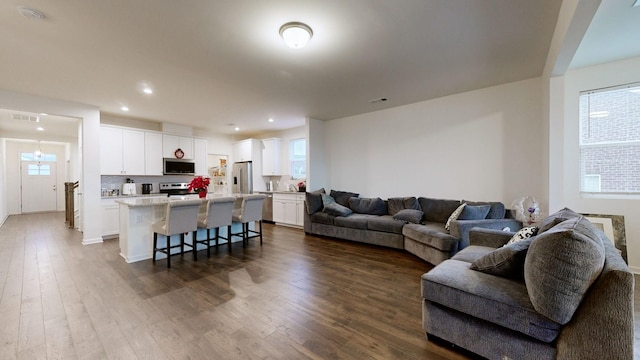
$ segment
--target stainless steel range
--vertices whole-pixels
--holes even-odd
[[[184,195],[189,194],[188,187],[188,183],[177,183],[173,182],[175,183],[159,183],[159,192],[165,194],[169,196],[174,195]]]

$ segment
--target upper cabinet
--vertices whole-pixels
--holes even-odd
[[[163,163],[162,159],[163,149],[163,139],[161,133],[157,133],[145,132],[145,175],[155,175],[159,176],[163,175]]]
[[[251,161],[254,163],[254,172],[255,170],[256,163],[261,162],[262,148],[262,144],[259,140],[253,139],[248,139],[236,142],[235,141],[233,148],[234,162],[238,162]]]
[[[114,127],[103,126],[101,129],[100,154],[101,174],[108,175],[145,175],[145,133],[142,131],[132,130]]]
[[[280,154],[281,144],[280,139],[276,138],[271,138],[262,140],[262,176],[271,176],[282,175],[280,158]]]
[[[179,158],[176,155],[176,150],[181,149],[184,155],[181,157],[184,159],[194,159],[195,154],[194,151],[194,139],[190,137],[163,134],[163,157],[168,158]]]
[[[195,172],[197,176],[198,175],[208,176],[207,165],[207,140],[205,139],[193,138],[194,147],[193,145],[194,151]]]

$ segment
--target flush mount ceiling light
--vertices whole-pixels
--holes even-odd
[[[312,29],[307,25],[303,23],[299,22],[290,22],[281,26],[279,32],[284,41],[289,47],[297,49],[302,48],[306,45],[313,35]]]
[[[127,112],[129,111],[129,108],[126,106],[122,106],[121,109],[122,111]]]
[[[30,19],[41,20],[45,18],[45,16],[43,13],[36,9],[31,8],[24,6],[20,6],[17,8],[19,13],[23,16]]]

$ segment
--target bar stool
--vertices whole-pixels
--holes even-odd
[[[203,244],[207,246],[207,256],[210,257],[211,240],[215,240],[215,246],[218,247],[219,243],[219,239],[226,239],[230,248],[231,244],[230,238],[231,233],[232,215],[235,199],[235,197],[229,196],[225,197],[219,197],[210,199],[201,205],[198,217],[198,229],[206,229],[207,239],[198,240],[194,237],[195,242],[194,259],[197,260],[197,244]],[[220,236],[220,228],[227,225],[227,237]],[[211,232],[212,228],[215,232],[215,235],[212,239]]]
[[[262,236],[262,210],[263,202],[266,197],[264,194],[251,194],[249,195],[243,195],[240,208],[234,209],[232,218],[233,222],[237,222],[242,223],[242,232],[231,234],[234,236],[241,236],[243,240],[243,246],[247,246],[249,238],[260,237],[261,246],[263,241]],[[249,229],[249,222],[257,222],[259,225],[259,231]]]
[[[171,268],[171,249],[180,247],[180,254],[183,254],[185,245],[193,247],[194,244],[184,244],[185,233],[191,232],[194,240],[196,236],[198,213],[202,200],[196,199],[194,200],[180,200],[168,201],[165,219],[153,224],[152,229],[154,233],[153,244],[153,261],[156,262],[156,252],[166,253],[167,257],[167,267]],[[158,234],[166,236],[166,247],[159,248],[157,243],[158,238]],[[180,234],[180,243],[177,245],[171,245],[171,236]]]

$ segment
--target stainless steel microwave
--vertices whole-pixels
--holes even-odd
[[[163,173],[166,175],[195,175],[195,164],[192,160],[188,160],[169,158],[163,158]]]

